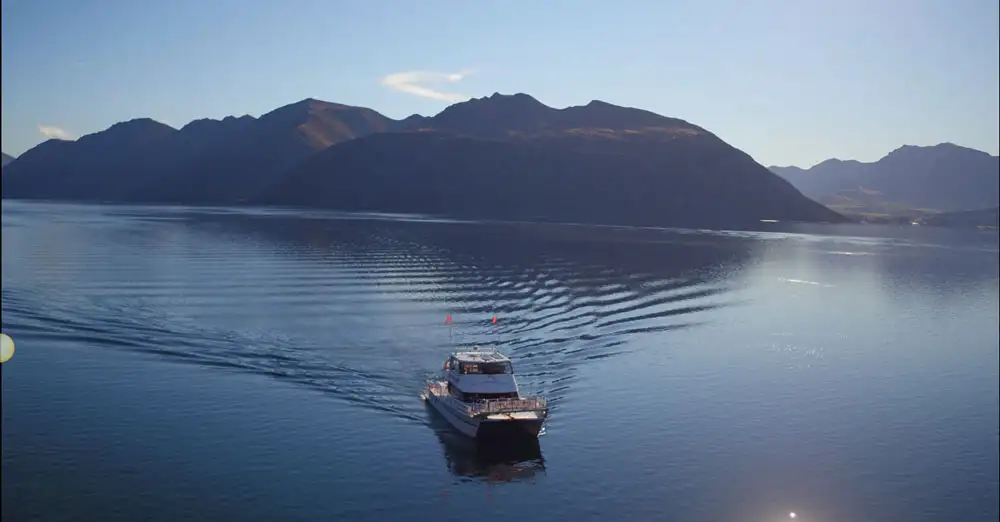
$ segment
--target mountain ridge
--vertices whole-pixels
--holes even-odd
[[[861,211],[889,211],[895,209],[926,209],[930,211],[958,211],[990,208],[998,203],[1000,187],[1000,157],[975,149],[946,142],[929,146],[902,145],[872,163],[853,160],[827,159],[808,168],[770,166],[770,170],[788,180],[807,196],[834,208],[843,210],[851,208]]]
[[[193,120],[178,130],[145,117],[127,121],[73,141],[47,142],[27,151],[4,177],[4,197],[163,203],[230,205],[243,203],[373,210],[476,214],[517,218],[525,214],[546,214],[545,219],[583,219],[634,224],[707,223],[720,226],[770,219],[841,222],[844,217],[804,197],[799,191],[745,154],[699,126],[652,112],[594,100],[586,105],[555,109],[524,93],[496,94],[451,105],[433,116],[413,115],[398,121],[371,109],[306,98],[260,115]]]
[[[928,216],[920,220],[920,224],[930,226],[956,227],[997,228],[1000,224],[1000,206],[991,208],[972,210],[944,213]]]

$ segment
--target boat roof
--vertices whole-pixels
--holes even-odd
[[[461,362],[478,362],[482,363],[489,362],[509,362],[510,360],[507,356],[493,349],[473,349],[475,350],[457,352],[452,355]]]

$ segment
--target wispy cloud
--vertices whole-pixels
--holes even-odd
[[[53,138],[67,140],[73,139],[73,136],[65,130],[59,127],[47,125],[38,125],[38,132],[47,138]]]
[[[432,86],[448,83],[456,83],[473,74],[475,70],[467,69],[453,73],[447,73],[427,71],[407,71],[390,74],[380,79],[380,84],[394,90],[426,98],[451,102],[468,100],[470,96],[458,93],[441,91]]]

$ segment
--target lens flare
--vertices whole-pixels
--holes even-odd
[[[14,342],[8,335],[0,333],[0,363],[4,363],[10,360],[14,352]]]

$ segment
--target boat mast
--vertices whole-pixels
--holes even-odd
[[[448,325],[449,329],[449,342],[454,348],[453,332],[453,328],[451,323],[452,321],[450,313],[446,318],[445,323]]]

